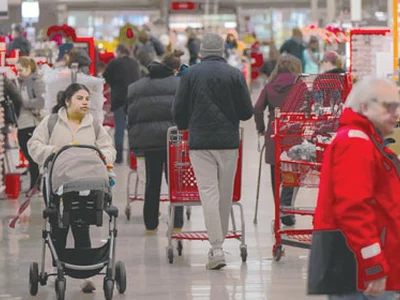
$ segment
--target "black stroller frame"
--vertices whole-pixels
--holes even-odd
[[[117,236],[117,228],[118,208],[111,204],[112,199],[110,194],[104,198],[104,210],[109,217],[109,237],[107,243],[100,248],[76,249],[65,249],[60,257],[51,238],[51,224],[48,229],[49,217],[57,217],[60,228],[64,226],[60,216],[59,209],[52,199],[57,196],[52,192],[51,180],[54,163],[59,155],[66,150],[74,147],[90,149],[98,153],[104,164],[106,164],[104,155],[96,147],[85,145],[71,145],[62,147],[58,152],[50,155],[46,160],[44,164],[44,173],[43,177],[45,186],[44,191],[44,198],[46,207],[43,212],[42,247],[42,256],[40,274],[38,263],[34,262],[30,265],[29,281],[30,287],[30,294],[34,296],[38,293],[38,285],[46,286],[49,276],[56,276],[55,285],[55,289],[57,300],[65,300],[66,281],[65,275],[75,278],[83,279],[98,275],[105,275],[103,283],[103,289],[106,300],[111,300],[113,296],[114,282],[119,293],[122,294],[126,291],[126,273],[124,264],[120,260],[115,264],[115,240]],[[56,265],[57,273],[45,273],[46,245],[48,246],[51,254]],[[90,264],[81,264],[80,261],[84,261]],[[99,223],[96,225],[100,226],[103,224]],[[105,268],[105,272],[101,271]]]

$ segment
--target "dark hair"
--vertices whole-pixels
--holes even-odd
[[[120,54],[120,55],[124,55],[129,56],[130,54],[129,50],[125,45],[121,44],[119,44],[116,49],[116,52]]]
[[[180,50],[174,50],[174,51],[165,55],[162,61],[162,63],[173,70],[177,70],[180,68],[181,64],[181,59],[180,57],[184,55],[184,52]]]
[[[53,114],[58,112],[62,107],[66,107],[66,102],[72,99],[76,92],[83,90],[87,91],[90,94],[89,90],[85,85],[77,83],[72,83],[74,84],[69,85],[65,91],[60,91],[57,95],[57,103],[54,107],[52,111]]]

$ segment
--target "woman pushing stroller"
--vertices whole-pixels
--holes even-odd
[[[87,87],[77,83],[73,83],[64,91],[59,93],[56,105],[53,110],[53,114],[45,117],[35,130],[32,137],[28,143],[28,150],[33,160],[41,166],[50,155],[57,152],[64,146],[68,145],[79,144],[94,146],[102,152],[108,164],[112,164],[116,156],[116,152],[111,138],[99,122],[95,120],[89,112],[90,106],[90,93]],[[91,243],[89,231],[89,225],[81,225],[71,224],[71,228],[75,242],[75,249],[84,248],[91,248]],[[69,228],[59,228],[58,221],[50,218],[51,228],[51,237],[57,251],[65,250],[68,231]],[[82,285],[83,292],[92,292],[95,288],[91,280],[86,280]]]

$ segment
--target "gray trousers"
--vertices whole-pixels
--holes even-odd
[[[189,152],[191,161],[197,181],[197,184],[203,209],[205,221],[210,243],[213,249],[221,249],[228,231],[229,225],[229,220],[232,204],[233,191],[235,174],[237,169],[238,149],[234,150],[192,150]]]

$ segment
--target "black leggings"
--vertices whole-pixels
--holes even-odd
[[[155,150],[153,151],[146,151],[144,152],[146,168],[146,181],[145,198],[143,212],[145,227],[149,230],[153,230],[158,227],[159,217],[160,194],[162,182],[162,177],[164,166],[166,179],[168,182],[167,154],[167,150]],[[174,228],[183,228],[183,206],[175,207]]]
[[[27,146],[27,144],[29,140],[32,136],[33,132],[35,129],[35,127],[28,127],[30,128],[20,129],[18,131],[18,139],[20,147],[24,155],[29,162],[29,166],[28,170],[30,174],[30,189],[32,189],[37,182],[40,176],[38,164],[35,163],[29,154]],[[38,186],[40,187],[40,183]]]
[[[62,253],[62,251],[66,248],[67,238],[69,230],[70,226],[71,228],[74,239],[76,249],[83,248],[91,248],[91,243],[89,225],[72,225],[64,228],[59,228],[58,220],[56,216],[52,216],[49,221],[51,225],[51,237],[55,247],[58,253]]]

